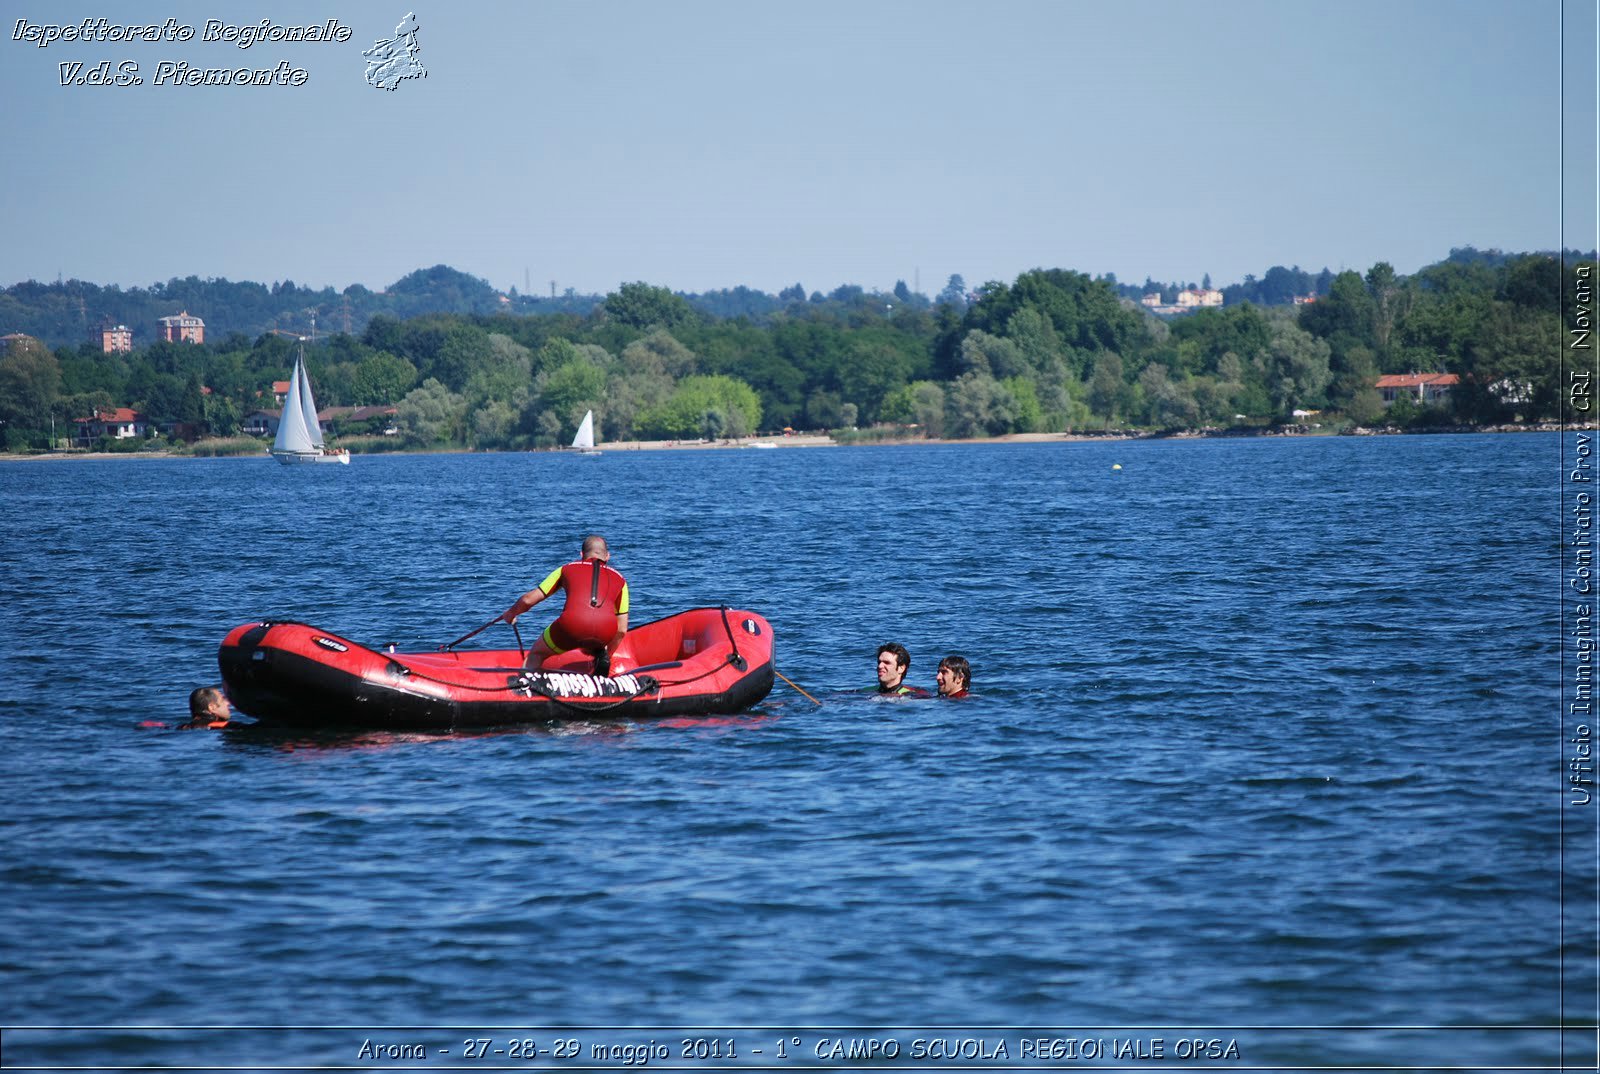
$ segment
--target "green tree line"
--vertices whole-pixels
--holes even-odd
[[[1535,421],[1555,417],[1560,397],[1561,311],[1577,277],[1550,254],[1484,255],[1466,249],[1407,278],[1385,263],[1332,276],[1316,303],[1284,307],[1238,302],[1163,321],[1120,292],[1114,280],[1061,269],[1036,270],[968,292],[958,276],[931,302],[900,285],[889,295],[846,286],[828,295],[787,288],[777,308],[720,316],[665,288],[630,282],[591,305],[532,316],[508,310],[371,316],[361,332],[320,337],[305,353],[321,406],[391,405],[406,445],[509,449],[564,444],[587,409],[595,412],[601,439],[734,437],[762,431],[890,425],[901,434],[960,437],[1132,427],[1171,429],[1289,421],[1295,410],[1321,410],[1355,421]],[[183,422],[223,436],[235,434],[252,411],[272,406],[271,382],[287,379],[297,343],[279,334],[213,333],[205,345],[157,343],[113,356],[90,344],[54,348],[17,339],[0,358],[0,424],[8,450],[44,445],[53,418],[58,435],[98,407],[131,406],[154,422]],[[1379,374],[1446,371],[1462,378],[1446,409],[1422,410],[1403,401],[1387,411],[1374,385]],[[728,292],[728,302],[750,306],[760,292]],[[436,284],[460,283],[448,269]]]

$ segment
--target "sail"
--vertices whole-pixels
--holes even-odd
[[[302,353],[297,359],[297,366],[300,376],[299,384],[302,408],[302,416],[313,447],[321,451],[324,447],[323,436],[317,416],[317,412],[308,375],[304,369]]]
[[[578,449],[594,449],[593,414],[591,409],[586,414],[579,428],[571,446]]]
[[[309,398],[309,388],[302,389],[304,378],[301,362],[297,359],[285,399],[273,450],[277,452],[313,452],[316,448],[304,415],[303,397]],[[312,411],[311,424],[315,428],[315,412]]]

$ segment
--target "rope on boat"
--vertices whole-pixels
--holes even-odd
[[[727,618],[728,606],[723,604],[719,609],[731,651],[724,661],[699,674],[684,679],[665,681],[649,676],[622,675],[615,678],[581,675],[585,679],[610,682],[634,681],[632,690],[617,696],[617,700],[603,704],[570,701],[560,695],[539,691],[551,703],[576,712],[601,713],[612,710],[662,688],[688,685],[715,674],[730,666],[740,671],[746,670],[747,662],[738,651],[736,636]],[[534,677],[558,674],[582,674],[532,671],[511,676],[505,685],[485,686],[453,682],[391,660],[389,669],[405,676],[419,678],[453,689],[483,693],[499,693],[508,689],[526,691],[528,697],[534,696]],[[516,632],[521,649],[520,632]]]
[[[741,669],[744,662],[735,655],[730,655],[722,664],[715,666],[704,672],[686,679],[659,682],[661,686],[680,686],[695,682],[721,671],[724,667],[733,666],[737,669]]]
[[[575,713],[594,714],[604,714],[636,699],[647,691],[645,687],[634,693],[618,698],[616,701],[604,704],[580,704],[555,696],[547,696],[551,704]],[[649,689],[654,689],[656,684],[652,682]]]
[[[743,670],[746,663],[738,651],[736,638],[727,618],[728,607],[725,603],[719,607],[722,622],[733,653],[727,661],[738,670]]]

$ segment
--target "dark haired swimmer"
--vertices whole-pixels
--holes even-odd
[[[910,657],[906,647],[897,643],[887,643],[879,647],[877,654],[877,668],[878,684],[875,691],[881,695],[911,697],[929,697],[927,690],[905,684],[904,679],[910,665]]]
[[[971,670],[969,662],[963,656],[952,654],[943,659],[938,666],[936,680],[938,696],[945,699],[960,699],[968,696],[971,680]]]
[[[220,729],[229,725],[231,718],[231,707],[223,691],[216,686],[196,688],[189,697],[190,721],[186,724],[180,725],[178,729]]]

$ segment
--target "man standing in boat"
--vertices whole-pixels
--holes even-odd
[[[556,568],[537,587],[521,596],[501,617],[508,625],[559,589],[565,593],[565,607],[527,654],[526,667],[537,670],[547,657],[578,648],[594,656],[596,674],[610,675],[610,659],[628,631],[629,594],[626,580],[608,565],[610,552],[605,537],[594,533],[583,540],[581,559]]]

